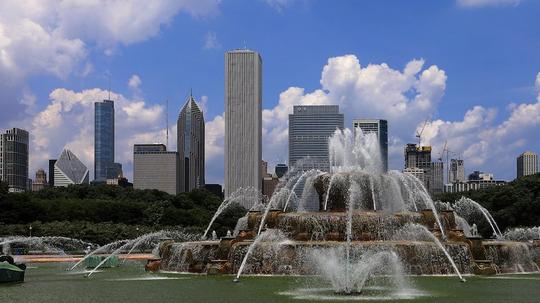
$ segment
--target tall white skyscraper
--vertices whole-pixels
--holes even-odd
[[[226,52],[225,57],[225,186],[225,197],[240,188],[252,187],[261,190],[261,180],[260,165],[262,157],[262,59],[258,53],[250,50],[243,49]],[[245,208],[251,205],[244,205]]]
[[[538,172],[538,155],[533,152],[527,151],[518,156],[517,161],[517,176],[518,178],[524,176],[535,174]]]

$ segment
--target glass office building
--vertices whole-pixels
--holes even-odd
[[[114,102],[110,100],[103,100],[103,102],[95,102],[95,114],[94,157],[94,179],[97,181],[106,181],[106,179],[111,178],[116,174],[116,171],[108,173],[108,168],[113,167],[115,149],[114,145],[115,135],[114,106]]]

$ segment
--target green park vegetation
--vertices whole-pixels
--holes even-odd
[[[200,232],[204,230],[214,213],[222,201],[219,197],[203,189],[198,189],[188,193],[172,195],[156,190],[140,190],[104,185],[95,186],[85,185],[75,185],[64,188],[46,188],[38,192],[8,193],[6,184],[0,182],[0,236],[13,235],[29,235],[32,225],[32,236],[62,236],[76,238],[99,244],[103,244],[119,239],[134,238],[142,234],[163,229],[184,229],[190,232]],[[227,210],[217,219],[212,228],[221,236],[229,230],[234,229],[237,219],[245,214],[246,210],[240,206],[236,205]]]

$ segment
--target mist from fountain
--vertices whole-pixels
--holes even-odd
[[[358,127],[354,132],[348,129],[340,130],[336,130],[334,134],[329,140],[329,148],[330,170],[332,174],[341,174],[345,173],[356,177],[351,180],[349,177],[349,183],[356,183],[361,182],[362,178],[367,177],[369,185],[369,194],[372,201],[371,210],[377,210],[377,196],[378,194],[381,206],[379,210],[392,211],[392,212],[411,209],[411,203],[415,210],[418,210],[417,202],[424,204],[423,206],[432,210],[443,239],[447,239],[437,210],[433,201],[430,197],[421,181],[409,174],[403,174],[397,171],[383,172],[383,167],[379,142],[375,133],[369,133],[365,134]],[[403,192],[406,192],[409,199],[413,195],[412,201],[403,199]],[[411,184],[414,189],[411,192]],[[326,191],[330,193],[330,187]]]
[[[453,208],[458,215],[462,217],[470,223],[473,219],[474,214],[478,212],[483,216],[488,223],[492,229],[494,234],[498,239],[502,238],[502,233],[499,228],[496,222],[488,210],[475,201],[466,197],[462,197],[453,204]]]
[[[362,293],[367,282],[375,277],[384,278],[388,281],[393,292],[399,294],[410,287],[404,272],[400,259],[394,251],[365,251],[362,255],[355,259],[345,258],[344,255],[351,252],[344,252],[342,248],[331,248],[327,249],[319,249],[312,251],[311,257],[316,265],[320,276],[331,284],[335,293],[349,295]]]
[[[540,227],[536,226],[537,227],[521,228],[514,228],[506,230],[503,235],[503,238],[507,240],[525,242],[540,239]]]
[[[280,245],[286,242],[287,238],[280,230],[274,229],[270,229],[263,232],[263,233],[256,237],[252,244],[249,247],[243,259],[236,276],[233,281],[235,282],[239,282],[240,277],[246,265],[248,259],[251,255],[253,251],[262,241],[276,243],[276,245]]]
[[[5,247],[10,246],[13,244],[22,244],[28,246],[33,249],[40,249],[47,253],[57,253],[63,255],[67,255],[66,251],[81,251],[87,249],[87,247],[95,247],[98,245],[78,239],[76,239],[67,237],[57,236],[29,237],[23,236],[14,236],[12,237],[5,237],[0,240],[0,247]]]
[[[202,240],[206,239],[208,233],[211,227],[214,222],[219,216],[219,215],[229,207],[235,204],[240,204],[241,202],[248,201],[251,203],[252,201],[256,201],[255,204],[259,204],[262,200],[262,196],[259,190],[252,187],[246,188],[240,188],[234,192],[222,202],[214,214],[202,236]]]
[[[449,262],[453,268],[456,274],[463,283],[465,280],[461,274],[457,266],[445,247],[439,240],[435,235],[424,226],[419,224],[413,223],[408,223],[399,230],[394,234],[394,240],[424,241],[428,241],[433,242],[438,246],[445,255]]]

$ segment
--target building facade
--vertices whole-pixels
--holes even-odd
[[[110,100],[104,100],[101,102],[95,102],[94,136],[94,180],[99,181],[105,181],[111,177],[118,174],[116,171],[109,171],[114,162],[115,144],[115,123],[114,102]]]
[[[302,105],[293,107],[293,114],[289,114],[289,165],[296,170],[302,170],[317,169],[328,172],[330,170],[328,141],[337,129],[343,130],[344,126],[344,115],[340,113],[338,105]]]
[[[225,152],[225,198],[238,189],[251,187],[261,191],[260,163],[262,158],[262,60],[260,55],[256,52],[248,50],[236,50],[225,53],[225,138],[224,142]]]
[[[437,162],[432,162],[431,164],[429,178],[429,187],[428,191],[429,191],[431,195],[443,193],[444,189],[444,167],[443,162],[439,161]]]
[[[442,161],[432,162],[431,154],[432,148],[431,146],[418,146],[415,144],[407,144],[404,151],[405,161],[405,166],[404,173],[409,169],[419,169],[423,170],[423,182],[426,190],[432,195],[444,192],[444,165]]]
[[[353,129],[360,128],[364,134],[375,133],[379,141],[379,146],[381,154],[382,166],[383,172],[388,172],[388,125],[387,120],[371,119],[353,119]]]
[[[49,159],[48,164],[49,164],[48,169],[49,178],[49,182],[48,182],[50,187],[53,187],[54,185],[54,166],[57,160],[58,159]]]
[[[179,192],[188,192],[196,188],[204,187],[205,181],[205,130],[204,115],[191,94],[180,112],[177,123],[177,146],[179,157]]]
[[[0,135],[0,180],[8,184],[9,190],[12,192],[22,192],[28,190],[29,150],[29,133],[25,130],[17,128],[10,128]]]
[[[48,186],[46,171],[45,173],[44,169],[39,169],[36,171],[35,178],[35,179],[32,184],[32,191],[38,191]]]
[[[465,182],[465,177],[464,160],[460,159],[452,159],[451,158],[449,166],[450,165],[448,172],[448,183],[463,182]]]
[[[494,186],[498,186],[507,184],[507,181],[497,180],[469,180],[464,182],[455,182],[451,184],[446,184],[445,187],[444,192],[450,193],[463,192],[474,190],[485,189]]]
[[[288,171],[288,166],[285,164],[277,164],[275,167],[275,174],[278,178],[282,178]]]
[[[75,154],[68,149],[64,149],[58,159],[54,165],[54,187],[66,187],[73,184],[89,184],[89,171],[87,167],[81,162]]]
[[[538,156],[535,152],[526,151],[517,157],[517,178],[538,173]]]
[[[173,151],[167,151],[166,146],[162,144],[134,144],[133,172],[133,185],[134,189],[154,189],[163,191],[175,196],[179,191],[179,183],[178,172],[179,168],[178,153]]]

